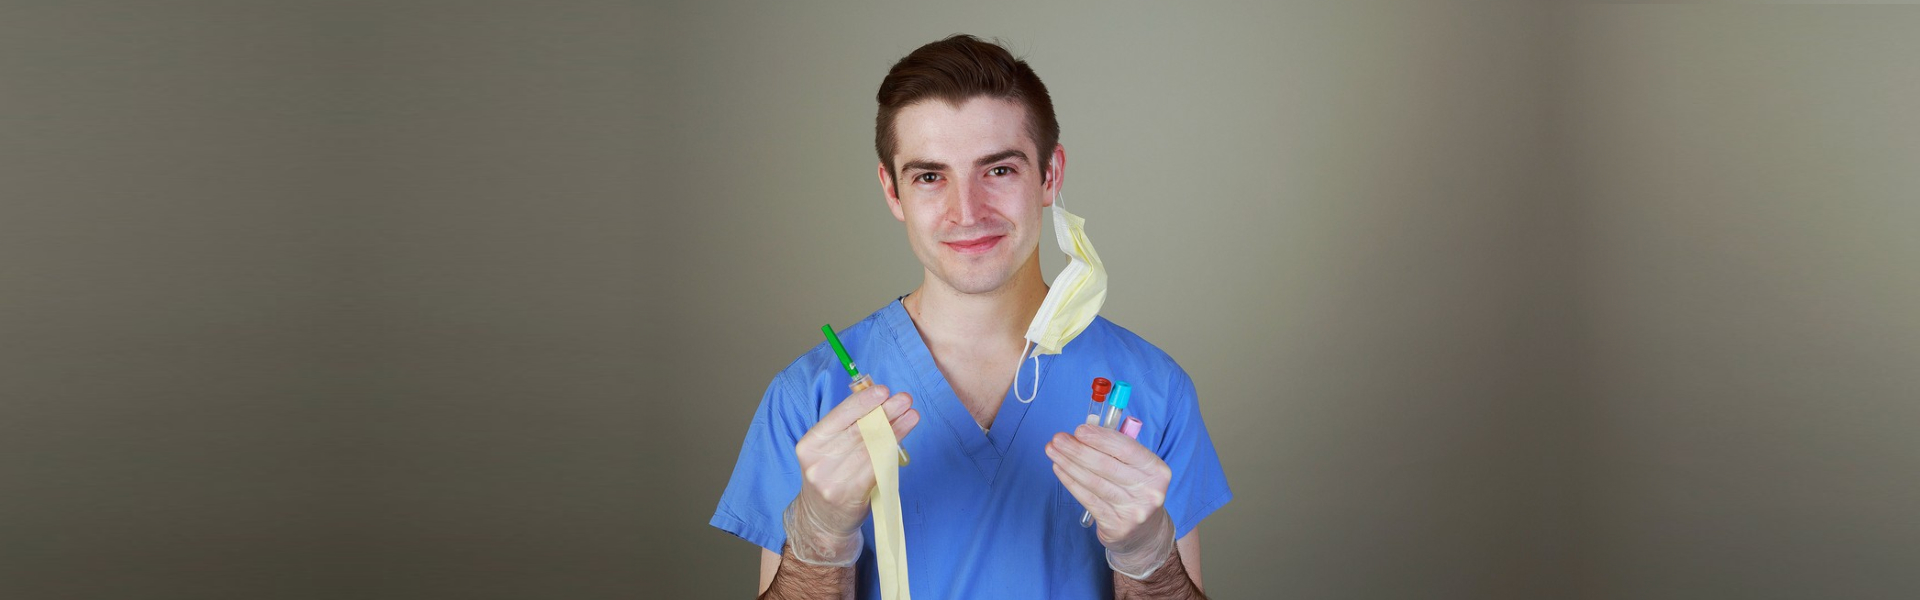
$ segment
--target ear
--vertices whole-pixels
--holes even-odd
[[[1043,201],[1043,207],[1052,206],[1057,198],[1062,186],[1066,162],[1064,146],[1057,143],[1052,152],[1047,171],[1043,174],[1046,178],[1044,186],[1047,193]]]
[[[897,188],[894,184],[892,175],[884,163],[877,163],[877,170],[879,182],[889,209],[897,221],[904,222],[905,218],[897,192]]]

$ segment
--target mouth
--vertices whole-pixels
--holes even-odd
[[[992,250],[1003,239],[1004,235],[988,236],[967,240],[944,242],[946,246],[961,254],[981,254]]]

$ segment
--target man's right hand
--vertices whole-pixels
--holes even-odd
[[[820,419],[796,444],[795,450],[803,476],[802,488],[783,516],[792,553],[803,562],[821,566],[851,566],[858,557],[863,544],[859,531],[868,511],[869,494],[875,483],[874,472],[856,421],[879,405],[889,421],[897,440],[903,439],[919,422],[919,413],[912,408],[912,397],[905,393],[889,395],[886,386],[876,385],[851,395]]]

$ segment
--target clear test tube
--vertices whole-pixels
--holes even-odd
[[[1120,382],[1115,385],[1111,398],[1100,422],[1100,426],[1107,429],[1117,429],[1124,418],[1124,412],[1127,407],[1130,396],[1130,385],[1125,382]]]
[[[1111,382],[1105,378],[1096,377],[1092,383],[1092,393],[1085,424],[1099,426],[1101,417],[1105,411],[1105,401],[1111,389]]]
[[[858,393],[867,389],[872,386],[872,381],[870,376],[865,373],[861,373],[850,382],[849,387],[852,393]],[[899,464],[901,466],[905,466],[909,464],[909,458],[904,448],[897,448]]]
[[[1123,381],[1114,384],[1110,399],[1101,420],[1100,426],[1107,429],[1117,429],[1125,418],[1125,411],[1130,400],[1130,385]],[[1095,523],[1089,511],[1084,511],[1080,523],[1082,527],[1088,527]]]

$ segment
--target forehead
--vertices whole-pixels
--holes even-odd
[[[1037,151],[1027,131],[1025,106],[1011,100],[974,97],[957,106],[937,99],[908,105],[897,114],[895,119],[896,163],[914,160],[929,160],[958,165],[978,157],[1011,148],[1024,150],[1032,157]]]

